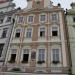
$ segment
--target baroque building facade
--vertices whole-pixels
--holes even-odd
[[[6,70],[7,71],[11,72],[16,70],[21,72],[17,75],[20,75],[22,73],[30,75],[35,75],[39,73],[42,75],[43,74],[48,75],[68,75],[69,73],[69,68],[70,70],[69,64],[68,51],[66,39],[65,28],[64,14],[64,10],[61,7],[59,3],[57,6],[54,6],[50,0],[27,0],[28,4],[27,8],[26,8],[18,13],[15,14],[15,23],[13,28],[9,45],[7,53],[5,62]],[[14,74],[16,74],[15,72]]]
[[[0,0],[0,71],[1,69],[1,68],[4,64],[5,59],[7,51],[10,38],[11,32],[12,32],[12,28],[14,24],[13,23],[14,19],[13,21],[14,15],[14,13],[18,10],[14,8],[15,6],[15,4],[11,2],[13,1],[11,0]]]
[[[70,55],[69,53],[71,61],[71,63],[70,61],[71,65],[70,63],[72,74],[75,75],[75,33],[74,35],[75,31],[75,3],[72,3],[71,5],[71,9],[67,10],[66,15],[66,20],[68,33],[68,45],[70,52],[69,50]]]

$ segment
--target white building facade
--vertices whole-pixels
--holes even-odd
[[[15,19],[15,23],[13,28],[9,45],[7,53],[6,58],[5,64],[7,72],[18,71],[21,72],[18,75],[23,74],[23,73],[27,75],[26,73],[28,73],[28,75],[35,75],[39,73],[41,75],[45,74],[46,75],[68,75],[69,73],[69,67],[68,63],[69,63],[67,51],[67,46],[65,30],[64,16],[64,12],[62,8],[61,8],[59,3],[57,6],[53,6],[52,2],[49,0],[26,0],[28,1],[28,5],[27,8],[20,12],[15,14],[16,18]],[[16,73],[13,72],[13,75],[15,74],[17,75]]]
[[[12,28],[14,24],[13,25],[14,21],[13,19],[14,17],[14,13],[18,10],[14,8],[15,6],[15,4],[11,2],[13,1],[11,0],[0,0],[0,68],[3,66],[5,59],[8,48],[8,46],[10,38],[11,32],[12,32]]]

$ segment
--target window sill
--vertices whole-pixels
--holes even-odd
[[[46,62],[45,61],[37,61],[38,64],[42,64]]]
[[[32,39],[32,37],[23,37],[26,39]]]
[[[29,24],[27,25],[32,24],[35,22],[27,22]]]
[[[45,36],[41,37],[40,36],[37,38],[45,39],[46,37]]]
[[[51,38],[59,38],[61,36],[51,36]]]
[[[16,62],[14,61],[7,61],[12,64]]]
[[[59,64],[61,62],[59,61],[52,61],[53,64]]]
[[[14,37],[14,39],[19,39],[21,37]]]
[[[21,63],[26,64],[28,64],[28,61],[21,61]]]

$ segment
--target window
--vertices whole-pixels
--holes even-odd
[[[12,49],[11,52],[11,57],[9,62],[12,63],[14,63],[16,58],[16,54],[17,50],[16,49]]]
[[[45,37],[45,28],[40,28],[40,37]]]
[[[31,38],[32,36],[32,28],[27,28],[26,38]]]
[[[0,44],[0,57],[1,57],[4,45],[5,44]]]
[[[11,22],[11,16],[8,17],[6,22]]]
[[[18,18],[18,23],[20,23],[20,24],[24,22],[24,17],[20,16]]]
[[[46,19],[46,15],[40,15],[40,21],[45,21]]]
[[[39,49],[38,60],[39,61],[45,61],[45,49]]]
[[[8,28],[5,28],[3,29],[2,38],[6,38],[6,36]]]
[[[53,58],[53,62],[59,62],[59,49],[52,49],[52,53],[53,57],[52,60]]]
[[[20,31],[22,30],[18,29],[16,31],[15,37],[18,38],[20,37]]]
[[[52,27],[52,36],[58,36],[58,27]]]
[[[22,63],[28,63],[29,55],[29,49],[25,49],[24,51],[23,49],[23,58]]]
[[[31,59],[36,59],[36,52],[32,52],[31,55]]]
[[[75,17],[73,17],[73,22],[75,22]]]
[[[33,22],[33,16],[29,16],[28,18],[28,22]]]
[[[4,19],[2,18],[0,18],[0,24],[2,24]]]
[[[58,14],[52,14],[52,21],[58,21]]]

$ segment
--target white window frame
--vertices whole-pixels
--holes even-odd
[[[33,28],[32,27],[28,27],[26,28],[25,37],[28,39],[32,38],[33,32]],[[31,37],[27,37],[27,29],[30,29],[28,28],[32,29],[31,33]]]
[[[29,50],[29,56],[28,63],[24,63],[26,64],[30,64],[29,63],[31,59],[31,51],[30,47],[25,47],[22,49],[20,62],[22,62],[23,58],[24,50],[27,49]]]
[[[12,49],[11,47],[10,51],[9,55],[10,54],[8,58],[8,60],[9,62],[11,58],[11,54],[16,54],[16,56],[15,60],[16,62],[17,54],[17,49],[15,48]],[[12,50],[15,50],[15,52],[12,52]]]
[[[23,55],[25,54],[29,54],[29,51],[31,50],[27,49],[23,49],[22,52],[22,62],[23,60]],[[29,63],[29,59],[28,57],[28,61]],[[27,50],[28,50],[28,51],[27,52]],[[26,51],[26,52],[25,53],[25,51]]]
[[[45,38],[46,36],[46,27],[45,26],[41,26],[40,28],[39,26],[38,33],[38,37],[41,38]],[[45,28],[45,36],[41,37],[40,36],[40,30],[41,28]]]
[[[59,51],[59,62],[63,62],[61,61],[62,57],[62,53],[60,52],[62,52],[61,47],[60,45],[55,45],[53,46],[52,46],[50,51],[51,55],[51,61],[50,61],[53,65],[52,60],[53,62],[53,52],[52,54],[53,50],[52,52],[53,49],[58,49]]]
[[[8,16],[7,17],[6,22],[7,22],[11,22],[12,20],[12,16]],[[11,20],[9,21],[8,20],[9,17],[11,17]]]
[[[44,59],[46,64],[46,58],[47,54],[46,51],[47,51],[45,47],[43,46],[41,46],[37,48],[36,57],[36,64],[37,62],[36,66],[38,63],[37,63],[39,60],[38,61],[39,49],[45,49],[45,58]]]
[[[51,30],[51,36],[54,37],[58,37],[59,35],[59,26],[57,25],[52,25]],[[57,27],[57,36],[52,36],[53,27]]]
[[[20,37],[21,35],[21,28],[18,28],[16,29],[15,28],[15,32],[14,36],[16,39],[15,35],[16,35],[16,30],[20,29],[18,30],[20,30]]]
[[[38,54],[40,54],[38,55],[38,61],[45,61],[45,49],[39,49],[39,51],[38,51],[39,53]],[[40,50],[42,51],[41,53]],[[44,50],[44,53],[43,50]],[[41,54],[41,57],[40,57]],[[44,57],[43,57],[44,54]],[[43,52],[43,53],[42,52]]]
[[[52,60],[55,61],[60,61],[60,60],[60,55],[59,49],[52,49]],[[54,55],[56,56],[54,57],[53,55]],[[56,57],[57,55],[59,56],[57,57]],[[57,58],[58,58],[59,58],[58,60]],[[57,52],[58,50],[58,53]],[[54,52],[55,53],[53,53],[53,52]]]
[[[8,34],[8,30],[9,28],[3,28],[3,29],[2,33],[1,38],[4,38],[2,37],[4,30],[5,29],[7,30],[6,37],[5,38],[9,37],[7,36]]]
[[[17,23],[19,24],[23,24],[25,20],[25,17],[23,16],[17,16],[18,20],[17,18]],[[23,19],[23,21],[21,22],[19,22],[20,17],[24,18]]]
[[[51,17],[52,22],[55,22],[59,20],[59,13],[53,13],[52,12]],[[53,15],[56,15],[56,19],[53,20]]]
[[[34,14],[31,14],[27,16],[27,23],[33,23],[34,21],[34,16],[35,18]],[[33,21],[31,22],[29,22],[29,17],[32,16],[33,16]]]
[[[11,54],[17,54],[17,49],[11,49]],[[15,50],[14,52],[12,51]]]
[[[47,14],[45,13],[41,13],[43,14],[39,14],[39,22],[46,22],[47,20]],[[45,15],[45,21],[41,21],[41,15]]]

